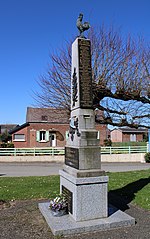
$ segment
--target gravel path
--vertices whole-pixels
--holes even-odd
[[[54,237],[49,228],[38,208],[38,201],[34,200],[28,201],[19,201],[11,202],[10,205],[6,204],[0,205],[0,239],[26,239],[24,238],[33,239],[31,238],[38,239],[48,239],[65,238],[63,237]],[[150,211],[145,210],[129,204],[129,208],[124,211],[136,219],[136,224],[135,226],[117,229],[107,230],[109,231],[98,232],[85,234],[75,235],[64,237],[67,239],[126,239],[150,239]],[[115,198],[112,199],[115,200]]]

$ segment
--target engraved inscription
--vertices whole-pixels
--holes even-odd
[[[77,101],[78,96],[77,95],[77,79],[76,72],[76,68],[74,68],[74,71],[72,79],[72,97],[73,105],[71,106],[75,106],[75,104]]]
[[[68,213],[69,211],[72,215],[73,204],[72,206],[73,202],[73,193],[65,187],[62,185],[62,193],[65,197],[67,201],[68,207]]]
[[[83,108],[91,108],[93,107],[93,103],[92,84],[92,78],[91,59],[91,52],[90,41],[82,39],[78,39],[79,43],[79,76],[80,94],[80,107]]]
[[[74,168],[79,169],[79,152],[78,148],[65,147],[65,164],[69,166]]]

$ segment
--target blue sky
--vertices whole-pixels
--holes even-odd
[[[63,45],[65,41],[78,34],[76,26],[76,19],[81,11],[84,15],[84,21],[89,21],[91,26],[98,26],[104,23],[108,25],[112,23],[117,27],[121,26],[123,35],[124,34],[130,33],[135,36],[139,35],[143,35],[146,41],[150,41],[150,0],[77,0],[73,1],[69,0],[0,0],[0,104],[0,124],[11,123],[21,124],[25,122],[26,118],[26,108],[35,104],[32,91],[35,90],[39,90],[36,82],[39,76],[46,72],[47,66],[50,62],[49,53],[59,49]]]

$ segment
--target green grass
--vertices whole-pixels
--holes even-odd
[[[59,176],[45,176],[41,177],[11,177],[13,178],[7,177],[0,177],[0,200],[33,199],[38,199],[45,198],[47,199],[55,197],[59,192]],[[143,208],[150,210],[150,169],[148,170],[128,172],[112,173],[108,173],[109,179],[109,191],[121,196],[127,200],[127,202],[131,202]]]
[[[147,142],[113,142],[112,145],[112,147],[118,147],[131,146],[146,146],[147,144]]]
[[[132,200],[132,203],[137,205],[143,208],[148,209],[150,210],[150,169],[146,170],[140,171],[124,172],[114,173],[109,173],[109,192],[110,190],[117,194],[123,198],[127,200],[127,202],[131,202]]]
[[[23,199],[29,199],[46,198],[55,197],[56,193],[57,195],[59,191],[59,176],[43,176],[41,177],[6,177],[0,178],[0,200],[4,200]]]

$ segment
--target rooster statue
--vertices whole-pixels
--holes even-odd
[[[90,27],[90,26],[88,22],[84,22],[82,25],[83,14],[81,13],[80,13],[77,19],[77,20],[76,24],[78,29],[79,29],[80,34],[79,37],[84,38],[86,37],[84,36],[83,32],[89,29]]]

